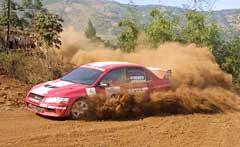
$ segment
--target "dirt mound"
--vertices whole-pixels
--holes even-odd
[[[28,89],[29,91],[30,86],[22,83],[23,82],[18,81],[3,75],[0,75],[0,108],[6,108],[6,109],[19,107],[23,106],[24,102],[23,99],[26,95]]]

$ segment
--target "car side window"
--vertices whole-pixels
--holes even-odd
[[[116,69],[111,71],[103,78],[101,82],[110,84],[110,86],[113,85],[121,84],[126,82],[126,75],[125,68],[118,68],[120,69]]]
[[[147,81],[146,75],[144,70],[141,68],[128,68],[127,71],[127,80],[131,83],[136,83],[143,82]]]

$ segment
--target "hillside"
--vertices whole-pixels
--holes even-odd
[[[97,29],[98,35],[99,35],[106,39],[111,38],[119,31],[117,27],[118,21],[122,18],[127,15],[128,11],[128,5],[118,3],[114,1],[104,0],[64,0],[60,1],[56,0],[44,0],[44,3],[49,10],[56,13],[60,15],[64,18],[66,25],[70,25],[74,26],[78,30],[83,31],[86,25],[89,18],[92,20]],[[224,30],[225,32],[229,34],[233,32],[235,33],[240,30],[240,10],[224,10],[220,11],[216,11],[212,12],[209,16],[209,20],[213,20],[215,19]],[[170,12],[182,18],[184,13],[184,9],[173,7],[164,6],[158,5],[149,5],[145,6],[136,6],[138,12],[139,18],[141,24],[147,24],[150,19],[149,13],[152,9],[156,8],[160,8],[161,10]]]

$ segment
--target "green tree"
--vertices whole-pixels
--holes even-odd
[[[34,10],[35,11],[39,11],[44,9],[43,6],[42,2],[40,1],[42,0],[22,0],[22,2],[23,8],[28,9]]]
[[[25,24],[24,22],[25,27],[29,28],[32,25],[34,17],[40,12],[45,11],[47,10],[45,8],[44,10],[41,0],[22,0],[22,4],[24,12]]]
[[[88,25],[86,30],[85,31],[85,35],[88,39],[95,40],[97,38],[96,34],[96,30],[90,19],[88,21]]]
[[[223,58],[223,63],[221,65],[223,69],[227,72],[232,74],[236,83],[240,84],[240,37],[237,36],[232,40],[225,44],[224,52],[222,52]]]
[[[135,50],[136,45],[137,43],[138,33],[139,33],[137,25],[132,21],[127,19],[124,19],[120,21],[119,24],[120,27],[123,27],[122,31],[119,37],[118,38],[118,42],[119,46],[122,50],[124,52],[131,53],[129,52],[134,52]]]
[[[159,43],[163,43],[163,42],[175,40],[176,36],[176,30],[175,30],[177,22],[178,22],[177,19],[172,20],[172,19],[166,17],[164,12],[163,14],[160,10],[156,9],[154,10],[152,10],[150,14],[153,19],[152,19],[151,23],[147,26],[146,31],[146,33],[149,39],[153,44],[155,46]]]
[[[130,20],[136,24],[140,29],[141,26],[140,25],[139,18],[137,14],[138,12],[137,11],[137,7],[134,2],[135,1],[131,0],[129,2],[128,8],[127,6],[127,10],[126,19]]]
[[[30,8],[28,7],[32,6],[32,0],[22,0],[23,6],[25,8]]]
[[[183,29],[182,34],[183,37],[186,42],[199,44],[199,45],[203,46],[207,46],[213,48],[217,47],[221,37],[220,36],[220,30],[219,28],[216,24],[212,23],[208,24],[210,25],[206,25],[205,19],[206,19],[204,15],[200,12],[194,11],[189,11],[185,14],[186,18],[186,24]]]
[[[15,2],[11,0],[10,0],[10,4],[11,8],[10,6],[11,11],[10,16],[10,26],[15,27],[23,28],[22,27],[22,22],[20,18],[18,17],[17,12],[17,11],[21,9],[21,7]],[[2,3],[2,10],[0,16],[0,25],[5,26],[8,24],[8,0],[4,0]]]
[[[43,10],[43,5],[41,1],[42,0],[34,0],[33,5],[34,9],[39,11],[42,10]]]
[[[57,15],[46,12],[41,12],[43,13],[39,13],[34,19],[34,23],[33,27],[34,31],[37,36],[37,37],[40,42],[44,42],[47,46],[48,47],[53,47],[60,48],[61,42],[59,34],[63,31],[62,25],[63,21],[64,20]],[[41,46],[41,43],[40,44]]]
[[[130,0],[129,3],[127,11],[127,14],[125,14],[125,18],[120,21],[119,21],[118,25],[121,29],[121,31],[118,37],[118,45],[122,51],[127,53],[134,52],[135,50],[136,44],[137,46],[138,35],[141,29],[141,24],[140,26],[139,19],[137,13],[137,7],[134,3],[133,0]]]

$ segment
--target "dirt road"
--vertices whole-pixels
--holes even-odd
[[[69,147],[73,146],[100,147],[116,146],[123,147],[121,146],[140,147],[138,146],[147,147],[159,147],[161,146],[184,147],[188,146],[193,147],[199,146],[224,147],[236,147],[240,146],[240,113],[234,113],[210,115],[195,114],[193,115],[161,116],[149,117],[141,120],[125,121],[88,121],[52,120],[41,117],[22,109],[12,111],[0,110],[0,147],[6,147],[17,146],[21,147],[28,146],[60,146]]]
[[[212,115],[195,114],[193,115],[183,115],[161,116],[148,117],[140,120],[116,121],[87,121],[83,120],[79,121],[63,120],[54,120],[41,117],[23,109],[23,103],[22,99],[30,86],[4,76],[0,76],[0,147],[63,147],[131,147],[169,147],[197,147],[201,146],[206,147],[240,147],[240,112],[224,113]]]

